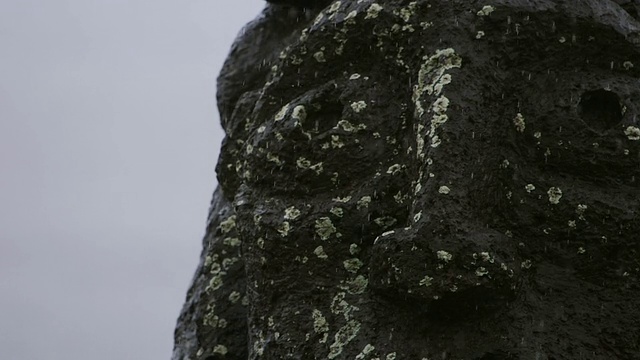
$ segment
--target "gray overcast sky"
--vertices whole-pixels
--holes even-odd
[[[0,0],[0,359],[22,360],[117,359],[170,359],[173,329],[199,256],[209,201],[215,185],[214,170],[222,134],[215,103],[215,78],[235,36],[244,23],[254,18],[265,4],[261,0]]]

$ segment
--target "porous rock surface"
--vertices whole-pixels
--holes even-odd
[[[640,359],[640,30],[638,1],[586,0],[450,0],[386,1],[362,0],[320,1],[274,0],[238,37],[218,80],[218,103],[226,136],[217,168],[219,186],[213,197],[201,259],[177,325],[173,360],[256,359],[485,359]]]

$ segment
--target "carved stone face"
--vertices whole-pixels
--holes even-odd
[[[633,40],[639,25],[612,2],[573,1],[564,7],[546,1],[498,1],[493,6],[463,1],[423,1],[387,4],[368,1],[336,1],[285,41],[278,59],[272,60],[265,87],[243,93],[225,121],[228,138],[219,167],[221,188],[232,199],[242,240],[249,299],[249,358],[349,358],[366,359],[519,359],[610,358],[640,352],[636,311],[640,306],[640,196],[640,52]],[[622,342],[610,343],[621,331],[628,334]]]

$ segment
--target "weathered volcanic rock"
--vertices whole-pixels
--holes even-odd
[[[640,27],[637,1],[587,0],[454,0],[380,1],[366,0],[318,1],[274,0],[238,37],[218,80],[218,102],[226,135],[217,169],[219,186],[213,198],[202,256],[177,327],[173,360],[198,359],[387,359],[640,359]]]

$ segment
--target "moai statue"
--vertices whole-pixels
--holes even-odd
[[[371,360],[640,359],[640,29],[638,1],[586,0],[381,0],[303,1],[274,1],[240,34],[218,79],[219,110],[226,135],[217,169],[219,185],[213,199],[202,256],[177,327],[173,360],[340,359]]]

